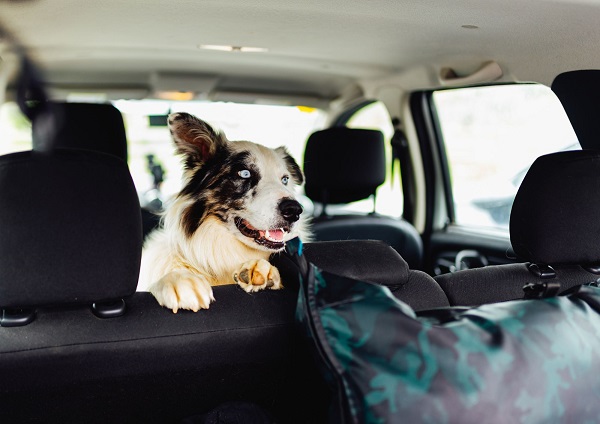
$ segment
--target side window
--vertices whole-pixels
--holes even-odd
[[[380,130],[384,136],[386,149],[387,169],[386,180],[383,185],[378,188],[376,195],[376,202],[375,209],[377,213],[397,217],[401,216],[403,208],[403,199],[399,171],[396,169],[392,182],[391,167],[391,139],[394,133],[394,130],[388,110],[382,102],[377,101],[366,106],[354,113],[346,123],[346,126],[352,128],[359,128]],[[349,210],[363,212],[370,212],[374,209],[371,199],[367,199],[362,201],[356,202],[344,207],[345,210]]]
[[[446,150],[455,210],[455,223],[462,226],[493,229],[508,233],[510,212],[516,192],[529,167],[538,156],[557,151],[580,149],[580,145],[561,104],[550,88],[537,84],[520,84],[446,90],[434,92],[433,97]]]
[[[0,105],[0,155],[19,151],[30,150],[32,145],[31,123],[21,112],[17,104],[13,102],[7,102]]]

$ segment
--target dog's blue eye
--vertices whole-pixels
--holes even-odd
[[[287,176],[283,176],[281,180],[284,185],[287,185],[289,181],[289,177]]]
[[[251,174],[249,170],[244,169],[244,170],[239,171],[238,174],[241,178],[250,178],[251,176]]]

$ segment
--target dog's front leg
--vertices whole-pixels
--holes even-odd
[[[170,309],[175,313],[180,309],[187,309],[196,312],[200,309],[208,309],[211,301],[214,301],[213,292],[209,278],[202,275],[194,274],[184,270],[179,271],[172,271],[165,275],[159,280],[150,286],[148,290],[152,293],[157,300],[159,304]]]
[[[254,292],[268,288],[276,290],[282,288],[280,275],[278,269],[272,265],[267,260],[261,259],[247,261],[241,266],[239,270],[234,273],[233,277],[235,282],[247,292]]]

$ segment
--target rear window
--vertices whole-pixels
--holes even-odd
[[[224,132],[229,140],[248,140],[272,147],[285,146],[301,166],[303,159],[305,143],[311,133],[322,128],[326,121],[326,114],[321,110],[303,107],[263,105],[220,102],[173,102],[145,100],[141,101],[118,101],[113,104],[123,113],[129,145],[129,166],[138,191],[142,197],[142,204],[152,202],[155,194],[152,173],[149,168],[149,158],[164,169],[164,181],[160,186],[161,195],[166,199],[178,192],[181,186],[181,166],[180,159],[174,155],[174,149],[164,116],[171,112],[184,111],[195,115]],[[155,116],[157,126],[151,124],[149,116]],[[310,208],[309,200],[303,199],[303,205]],[[161,114],[164,122],[160,126]]]
[[[181,184],[181,166],[179,158],[175,156],[172,140],[166,125],[166,115],[171,112],[184,111],[195,115],[224,132],[230,140],[249,140],[271,147],[285,146],[301,166],[303,159],[305,143],[311,133],[324,127],[327,116],[322,110],[306,107],[248,104],[221,102],[175,102],[159,100],[121,100],[113,103],[122,113],[126,129],[128,141],[129,167],[143,206],[157,206],[157,199],[164,201],[179,191]],[[22,115],[16,103],[8,102],[0,106],[0,154],[31,149],[31,123]],[[155,188],[154,175],[162,174],[163,182]],[[310,200],[303,198],[303,204],[308,211],[312,210]]]

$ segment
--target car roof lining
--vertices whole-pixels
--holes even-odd
[[[378,82],[400,84],[407,90],[436,88],[441,85],[439,76],[441,68],[452,68],[458,74],[472,72],[490,59],[498,62],[505,73],[501,81],[536,81],[549,85],[555,76],[565,70],[598,66],[586,51],[594,51],[600,42],[600,33],[586,30],[596,26],[596,11],[600,5],[587,1],[513,0],[481,4],[463,0],[433,5],[415,0],[376,0],[372,2],[333,0],[326,2],[305,2],[258,0],[251,3],[241,0],[170,3],[170,15],[164,16],[163,2],[152,0],[87,2],[38,0],[6,3],[0,16],[44,67],[51,82],[62,76],[86,86],[107,86],[106,78],[113,86],[148,85],[152,72],[169,71],[219,75],[216,91],[242,87],[249,92],[262,93],[265,81],[271,83],[269,91],[284,94],[301,92],[303,96],[326,100],[337,97],[348,85]],[[200,50],[200,44],[223,44],[268,47],[268,53],[247,53]],[[570,34],[566,43],[563,28]]]

